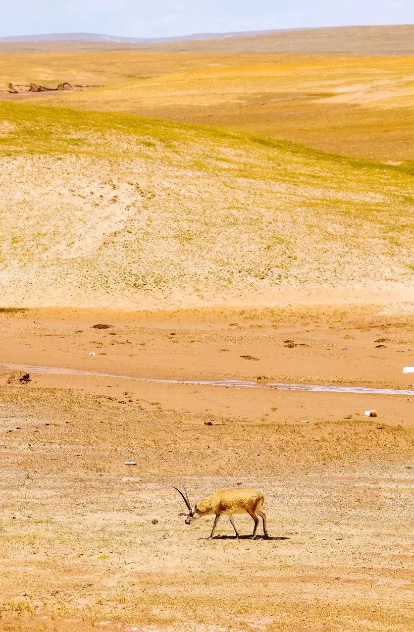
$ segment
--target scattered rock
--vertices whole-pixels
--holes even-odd
[[[18,382],[22,384],[26,384],[31,381],[30,375],[27,373],[22,372],[24,371],[16,371],[12,373],[11,373],[8,378],[7,380],[7,384],[11,384],[16,383]]]
[[[93,326],[90,328],[101,330],[108,329],[113,327],[112,325],[104,324],[97,324]]]
[[[211,426],[213,426],[213,422],[211,421],[207,421],[209,422],[204,422],[204,425]]]
[[[380,345],[376,345],[376,348],[387,348],[387,346],[383,344],[378,344]]]
[[[159,523],[158,519],[153,519],[152,522],[153,525],[157,525]]]
[[[240,357],[243,359],[247,360],[258,361],[261,359],[250,355],[241,355]]]
[[[74,90],[74,86],[73,86],[68,82],[63,82],[59,84],[55,88],[51,87],[47,87],[33,82],[22,84],[17,84],[9,83],[8,86],[9,93],[15,94],[32,92],[33,93],[47,92],[60,91],[69,91]],[[76,86],[79,87],[85,87],[83,86]]]
[[[72,90],[75,88],[68,82],[63,82],[57,86],[57,90],[60,91],[67,91]]]
[[[45,92],[50,90],[50,89],[46,87],[39,84],[31,83],[30,83],[28,92],[34,92],[36,93],[41,92]]]

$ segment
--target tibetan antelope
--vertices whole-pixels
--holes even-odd
[[[254,521],[254,527],[252,539],[256,539],[256,534],[259,523],[259,515],[262,519],[263,523],[263,529],[265,538],[269,537],[267,526],[266,514],[261,510],[264,503],[264,497],[261,492],[251,489],[225,489],[219,491],[198,503],[192,508],[185,487],[183,492],[174,487],[182,497],[189,512],[186,518],[185,523],[189,525],[194,520],[202,516],[211,515],[215,514],[215,518],[210,536],[212,538],[220,518],[223,515],[228,515],[235,532],[236,538],[240,537],[234,522],[233,515],[238,514],[248,513]]]

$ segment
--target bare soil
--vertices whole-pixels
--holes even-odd
[[[131,380],[73,375],[32,375],[29,383],[20,383],[21,373],[0,375],[0,469],[1,498],[0,541],[0,630],[61,631],[117,630],[218,632],[259,630],[398,631],[412,631],[414,576],[413,535],[414,432],[413,397],[283,392],[177,385],[158,385]],[[402,375],[402,367],[411,362],[414,336],[411,314],[387,314],[382,307],[345,309],[339,322],[337,308],[266,311],[205,310],[169,313],[125,313],[107,310],[3,310],[0,316],[2,339],[0,361],[53,365],[139,376],[256,378],[270,375],[287,380],[409,387],[413,377]],[[216,539],[208,540],[210,520],[185,526],[182,502],[172,487],[185,482],[193,502],[223,487],[254,487],[264,491],[271,539],[251,542],[251,518],[235,518],[244,537],[235,541],[230,523],[222,519]],[[376,419],[364,418],[363,411],[376,408]]]

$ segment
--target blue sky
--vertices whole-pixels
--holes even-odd
[[[216,32],[345,25],[414,23],[414,0],[66,0],[0,0],[0,36],[61,32],[93,32],[135,37],[161,37],[206,32]]]

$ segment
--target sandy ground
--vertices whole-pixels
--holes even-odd
[[[1,491],[0,558],[0,630],[111,630],[224,632],[258,630],[411,631],[414,617],[413,582],[414,397],[290,392],[143,383],[126,379],[71,375],[33,375],[30,384],[19,383],[20,374],[0,374],[0,435]],[[5,311],[0,316],[2,339],[0,362],[43,364],[147,377],[252,378],[271,376],[287,381],[409,387],[413,377],[402,375],[402,366],[413,363],[414,333],[410,314],[389,315],[376,306],[343,310],[339,320],[337,308],[266,311],[204,311],[142,314],[86,310],[51,310]],[[171,486],[185,483],[194,502],[222,487],[258,487],[265,495],[271,540],[233,540],[231,525],[224,518],[214,540],[207,540],[211,521],[206,519],[188,527],[184,523],[182,502]],[[251,519],[235,518],[243,535],[251,533]],[[369,407],[379,411],[376,420],[362,416]],[[94,329],[95,324],[113,325],[107,329]]]

